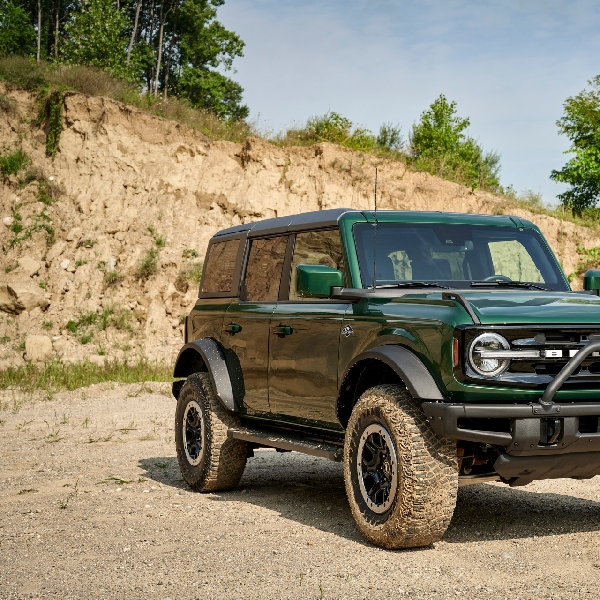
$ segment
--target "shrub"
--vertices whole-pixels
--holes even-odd
[[[175,288],[180,292],[185,293],[189,290],[189,282],[199,285],[202,276],[203,268],[203,262],[195,262],[179,272],[174,284]]]
[[[22,56],[12,56],[10,57],[0,58],[0,78],[10,84],[28,91],[37,91],[46,83],[45,71],[46,65],[43,63],[37,63],[33,60]]]
[[[426,171],[443,178],[451,180],[474,189],[478,188],[496,191],[500,189],[499,175],[500,167],[500,156],[493,152],[485,153],[476,141],[466,135],[465,131],[470,123],[470,119],[457,116],[456,102],[448,102],[444,95],[440,95],[421,116],[420,121],[413,126],[410,138],[410,156],[415,169]]]
[[[27,166],[29,162],[29,156],[20,148],[13,151],[7,151],[3,154],[0,154],[0,173],[5,177],[16,174]]]
[[[401,152],[404,146],[404,141],[401,132],[401,127],[392,125],[391,123],[385,123],[381,125],[376,141],[377,146],[382,149],[393,152]]]
[[[118,284],[124,280],[124,276],[119,274],[117,271],[113,270],[106,273],[104,279],[105,284],[107,287]]]
[[[136,278],[144,281],[155,275],[158,270],[158,260],[159,252],[156,247],[151,247],[142,259],[135,274]]]

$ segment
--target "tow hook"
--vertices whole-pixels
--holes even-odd
[[[542,418],[540,421],[540,445],[553,445],[557,443],[564,429],[564,419],[560,418]]]

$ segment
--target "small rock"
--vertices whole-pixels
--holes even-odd
[[[49,176],[51,177],[48,177],[49,182],[50,181],[54,181],[54,177],[53,176]]]
[[[69,259],[64,259],[60,264],[60,268],[64,270],[67,270],[71,262]]]
[[[507,552],[505,552],[501,554],[501,558],[507,560],[513,559],[513,555]]]
[[[55,336],[53,339],[53,347],[55,351],[60,353],[64,352],[69,345],[69,342],[67,338],[63,338],[62,336]]]
[[[51,356],[53,349],[52,341],[48,336],[40,335],[28,335],[26,338],[25,349],[26,353],[25,357],[28,362],[42,362]]]
[[[177,297],[181,295],[179,291],[177,290],[172,282],[170,282],[167,287],[167,288],[163,294],[163,301],[166,302],[170,299],[173,298]]]
[[[3,218],[3,224],[7,227],[9,227],[13,225],[15,221],[14,217],[10,216],[8,216]]]
[[[110,234],[114,234],[120,231],[120,225],[116,222],[109,222],[109,223],[105,225],[105,230],[104,228],[105,233]]]
[[[46,261],[51,263],[53,259],[59,257],[63,253],[67,246],[66,242],[62,241],[58,241],[51,248],[46,255]]]
[[[41,263],[35,260],[28,256],[24,256],[18,260],[19,268],[23,270],[31,277],[36,274],[37,274],[42,265]]]
[[[108,259],[107,264],[107,270],[110,271],[114,271],[116,268],[117,260],[113,257],[112,257]]]
[[[19,315],[24,311],[29,311],[37,306],[43,309],[47,308],[50,303],[44,294],[42,289],[30,281],[26,281],[0,285],[0,311],[15,315]]]
[[[67,241],[77,241],[82,237],[83,233],[83,229],[80,227],[77,227],[73,228],[67,233],[66,238]]]

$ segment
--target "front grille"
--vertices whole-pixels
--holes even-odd
[[[455,371],[458,380],[478,382],[485,381],[490,385],[504,385],[537,388],[544,388],[561,370],[575,353],[590,343],[600,341],[600,327],[562,326],[553,327],[543,326],[517,328],[506,326],[467,327],[457,332],[461,338],[461,347],[466,351],[473,339],[485,331],[495,332],[503,336],[510,344],[511,350],[534,350],[542,352],[538,358],[512,359],[509,368],[497,378],[491,379],[479,376],[470,369],[465,355],[460,366]],[[600,355],[590,355],[564,384],[563,389],[600,388]]]

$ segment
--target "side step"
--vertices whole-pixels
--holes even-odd
[[[262,430],[246,428],[228,429],[228,437],[258,444],[262,446],[266,446],[289,451],[294,451],[339,462],[343,461],[343,448],[324,441],[312,441],[289,433],[273,432],[267,432]]]

